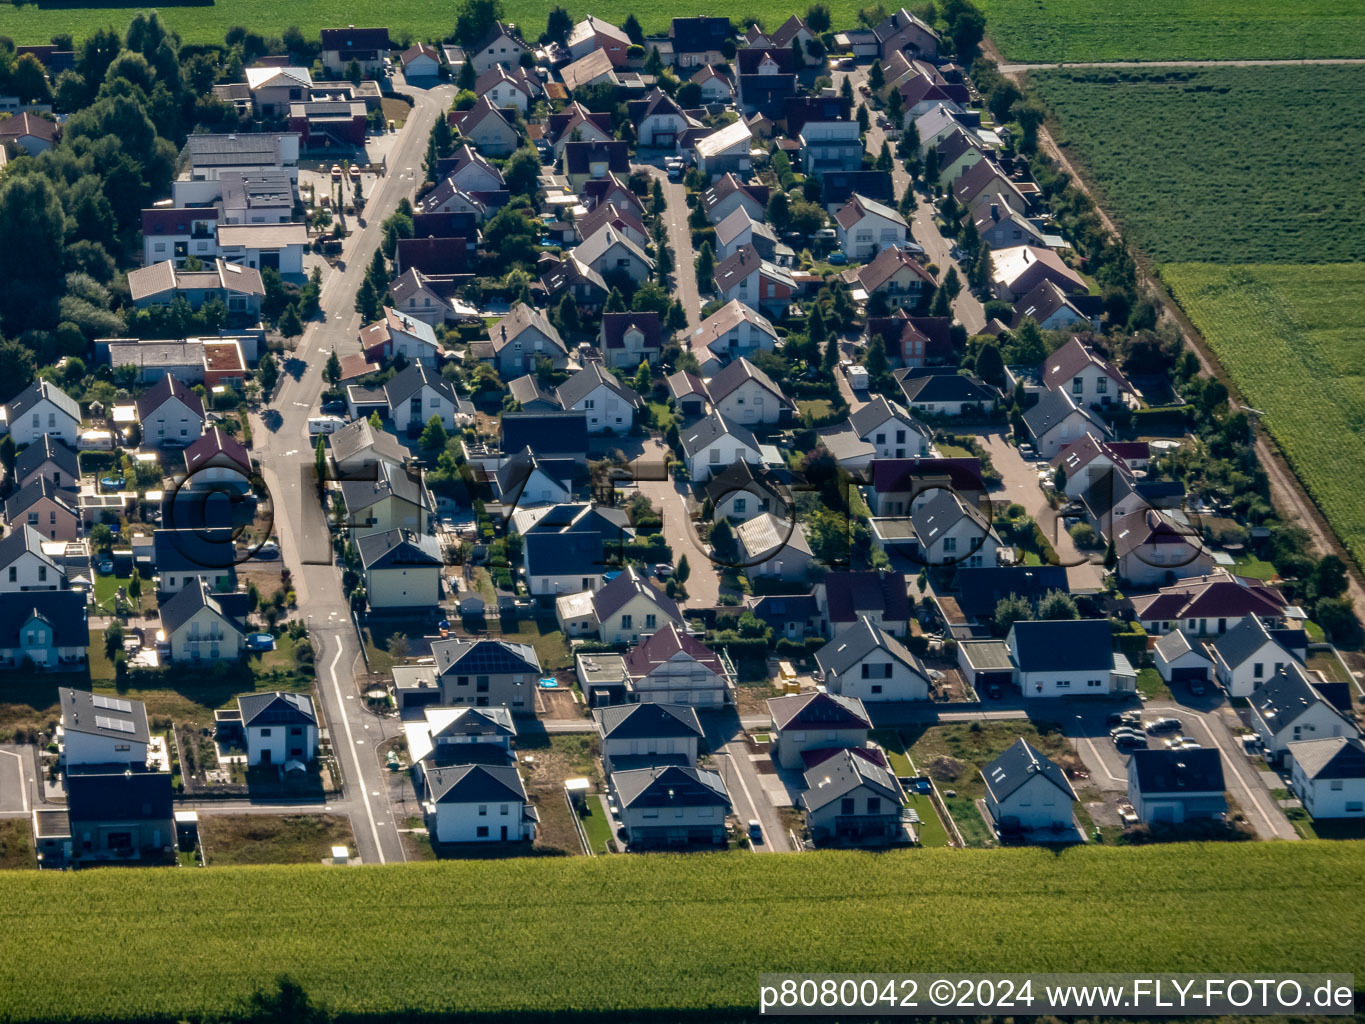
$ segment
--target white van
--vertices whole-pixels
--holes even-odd
[[[330,435],[346,425],[346,420],[335,416],[312,417],[308,421],[308,430],[310,438]]]

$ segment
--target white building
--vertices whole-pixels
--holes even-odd
[[[1291,771],[1291,787],[1313,819],[1334,818],[1357,818],[1365,816],[1365,748],[1359,737],[1338,737],[1291,742],[1288,746],[1288,761]]]
[[[318,738],[318,721],[312,699],[309,695],[276,691],[238,695],[237,702],[247,746],[249,765],[286,765],[292,761],[306,764],[315,758]]]
[[[920,660],[893,636],[863,617],[858,624],[827,644],[815,654],[828,692],[869,702],[927,700],[930,696],[929,671]]]

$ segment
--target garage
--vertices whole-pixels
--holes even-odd
[[[1208,683],[1211,675],[1212,663],[1201,643],[1197,648],[1183,632],[1176,630],[1161,637],[1155,645],[1154,660],[1158,673],[1166,684]]]

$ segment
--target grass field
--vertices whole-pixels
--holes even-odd
[[[405,33],[416,39],[441,39],[453,31],[457,5],[436,5],[427,0],[396,0],[367,11],[351,0],[312,0],[305,4],[283,4],[259,0],[221,0],[206,4],[154,4],[163,22],[191,43],[221,42],[228,28],[241,25],[266,36],[278,36],[290,26],[298,26],[308,38],[317,38],[320,28],[377,24],[386,25],[397,42]],[[140,6],[119,2],[102,4],[52,0],[40,3],[0,3],[0,32],[21,45],[47,42],[54,33],[69,32],[78,40],[99,29],[113,25],[121,35]],[[633,11],[647,33],[665,33],[672,17],[687,13],[668,7],[628,0],[596,0],[590,5],[570,5],[569,10],[576,20],[589,13],[619,25]],[[529,41],[534,41],[544,29],[548,5],[530,0],[502,0],[506,19],[516,23]],[[729,16],[754,15],[771,29],[780,25],[798,8],[773,0],[755,0]],[[852,27],[856,20],[856,4],[830,4],[836,28]]]
[[[1008,60],[1026,62],[1264,58],[1365,57],[1365,9],[1355,0],[1295,0],[1289,4],[1275,0],[1158,0],[1136,5],[1127,0],[982,0],[980,5],[988,16],[988,34]]]
[[[1194,263],[1162,266],[1161,275],[1238,385],[1249,404],[1265,413],[1264,422],[1335,531],[1359,562],[1365,562],[1365,499],[1359,484],[1365,477],[1365,350],[1359,342],[1365,327],[1365,267],[1358,264],[1221,266]]]
[[[1030,79],[1056,119],[1056,139],[1084,170],[1129,241],[1157,262],[1340,262],[1365,259],[1365,168],[1356,156],[1357,120],[1345,98],[1365,91],[1365,66],[1146,71],[1051,71],[1030,73]]]
[[[345,846],[354,853],[354,838],[349,820],[341,815],[305,814],[275,815],[247,814],[203,814],[200,823],[202,841],[210,866],[316,864],[329,857],[332,846]]]
[[[0,819],[0,869],[33,869],[36,865],[30,822],[27,818]]]
[[[16,937],[0,960],[0,1019],[194,1017],[232,1009],[247,994],[286,972],[329,1009],[355,1013],[423,1013],[576,1010],[600,1019],[637,1020],[658,1009],[754,1015],[758,973],[771,970],[892,971],[946,949],[957,972],[1153,970],[1354,972],[1365,970],[1365,901],[1359,881],[1361,844],[1310,842],[1068,850],[914,850],[877,854],[831,852],[765,857],[646,856],[457,862],[340,869],[317,866],[10,874],[0,914],[5,933]],[[593,970],[555,970],[571,937],[593,951]]]

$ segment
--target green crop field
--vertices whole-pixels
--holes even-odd
[[[1365,8],[1356,0],[1206,0],[1151,0],[1141,4],[1125,0],[983,0],[981,5],[988,17],[988,34],[1008,60],[1026,62],[1206,59],[1301,59],[1307,57],[1365,57]]]
[[[298,26],[307,36],[316,37],[320,28],[354,25],[384,25],[398,38],[407,33],[414,39],[441,39],[453,30],[458,4],[436,4],[428,0],[396,0],[374,7],[347,0],[315,0],[294,4],[257,0],[219,0],[205,4],[147,4],[147,9],[157,9],[164,22],[190,43],[220,42],[229,27],[242,26],[267,36],[280,34],[289,26]],[[78,39],[110,24],[122,32],[140,5],[124,3],[43,2],[19,4],[0,0],[0,32],[21,44],[45,43],[54,33],[69,32]],[[564,5],[576,19],[590,13],[619,25],[633,11],[647,33],[664,33],[673,17],[701,13],[701,9],[685,11],[635,0],[594,0],[590,3]],[[519,26],[530,42],[543,31],[549,4],[528,0],[502,0],[506,18]],[[728,14],[735,19],[751,14],[773,29],[801,7],[775,0],[755,0]],[[851,27],[856,21],[857,4],[830,4],[837,27]]]
[[[1029,77],[1057,120],[1056,137],[1094,186],[1131,243],[1158,262],[1332,262],[1365,259],[1365,168],[1357,156],[1359,132],[1351,97],[1365,92],[1365,66],[1304,66],[1299,67],[1148,71],[1032,71]]]
[[[457,862],[357,868],[289,867],[18,872],[7,876],[0,925],[9,939],[0,958],[0,1019],[163,1019],[231,1009],[248,993],[286,972],[329,1010],[354,1013],[474,1013],[574,1011],[635,1021],[653,1009],[756,1016],[758,974],[765,971],[1133,971],[1364,971],[1365,891],[1360,885],[1361,843],[1298,843],[1036,850],[915,850],[876,854],[833,852],[778,856],[661,855]]]
[[[1365,477],[1365,282],[1365,264],[1298,265],[1220,265],[1189,263],[1162,266],[1160,274],[1238,385],[1249,404],[1267,414],[1264,421],[1309,492],[1357,561],[1365,565],[1365,497],[1360,486]]]

